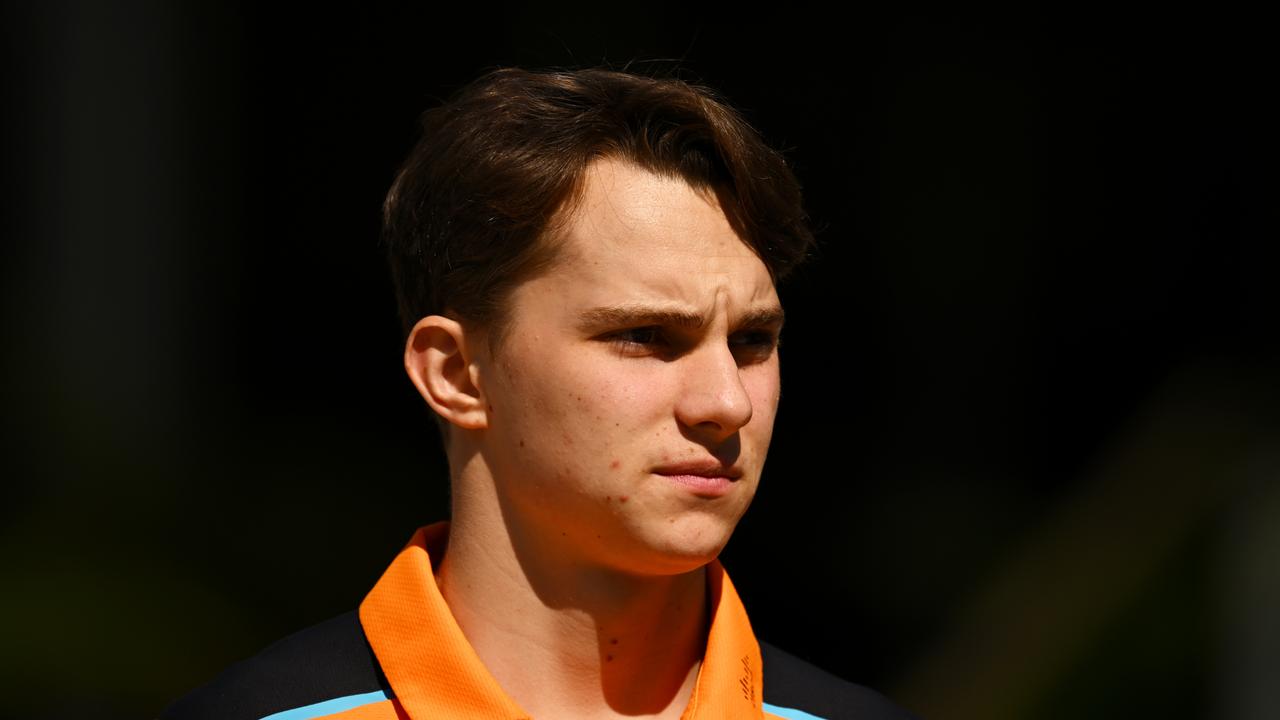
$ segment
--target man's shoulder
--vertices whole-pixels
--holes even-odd
[[[232,665],[210,682],[178,700],[160,714],[161,720],[256,720],[299,708],[328,703],[336,710],[345,703],[378,700],[377,694],[390,697],[389,687],[366,640],[356,612],[352,611],[296,633],[272,645],[253,657]]]
[[[760,641],[765,710],[771,714],[791,720],[916,720],[915,716],[873,690],[844,680],[770,644]]]

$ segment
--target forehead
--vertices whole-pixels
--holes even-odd
[[[611,158],[598,160],[587,167],[577,200],[559,221],[554,238],[558,259],[550,271],[526,284],[524,295],[539,290],[567,293],[580,300],[598,300],[675,303],[710,311],[709,304],[728,303],[731,309],[777,302],[776,292],[767,267],[731,226],[713,191],[692,187],[681,178],[655,174],[628,162]]]

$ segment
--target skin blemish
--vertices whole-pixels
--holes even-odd
[[[612,469],[616,469],[620,467],[620,460],[616,459],[609,464]]]
[[[610,644],[615,645],[619,644],[618,643],[618,639],[616,638],[611,638],[610,640]]]
[[[606,497],[606,501],[608,502],[612,501],[612,496],[607,495]]]
[[[628,500],[628,496],[620,496],[618,500],[622,503],[626,503]]]
[[[613,655],[612,654],[608,654],[606,657],[606,661],[610,663],[613,659]]]
[[[523,448],[524,446],[525,448],[525,443],[523,439],[520,439],[519,442],[519,446]]]

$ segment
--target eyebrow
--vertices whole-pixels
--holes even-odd
[[[785,315],[781,306],[771,305],[750,310],[741,317],[737,324],[737,328],[753,328],[776,327],[780,329],[784,323]]]
[[[693,330],[702,329],[707,323],[707,318],[697,313],[686,310],[656,306],[626,304],[591,308],[579,314],[578,323],[579,329],[588,330],[603,326],[667,326]],[[772,305],[753,309],[745,313],[735,324],[735,329],[768,327],[773,326],[781,327],[784,321],[784,312],[780,306]]]

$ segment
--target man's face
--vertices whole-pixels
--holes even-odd
[[[481,441],[509,527],[567,560],[638,574],[672,574],[696,568],[718,555],[755,493],[766,457],[780,392],[777,338],[782,320],[780,302],[765,264],[736,236],[712,194],[695,191],[682,180],[660,177],[625,162],[605,159],[588,168],[582,201],[564,225],[559,260],[551,270],[518,286],[510,296],[510,327],[494,351],[477,359],[485,399],[492,409]]]

